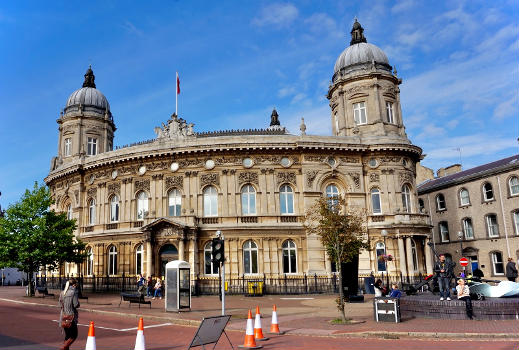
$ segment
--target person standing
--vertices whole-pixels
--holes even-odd
[[[148,297],[152,297],[153,296],[154,288],[153,280],[152,276],[148,276],[147,283],[147,295]]]
[[[158,277],[156,283],[154,287],[155,291],[154,292],[154,297],[151,299],[156,299],[157,296],[159,296],[161,300],[162,298],[162,282],[160,277]]]
[[[143,296],[146,294],[146,281],[142,274],[139,274],[137,278],[137,290],[140,295]]]
[[[511,257],[509,257],[508,260],[508,262],[506,266],[506,277],[507,277],[509,281],[515,282],[517,277],[518,277],[518,271],[515,263]]]
[[[64,289],[60,296],[59,302],[60,304],[60,325],[64,331],[65,335],[65,340],[60,350],[69,350],[69,348],[78,336],[78,329],[77,325],[78,321],[78,309],[80,306],[79,299],[79,295],[77,287],[77,279],[72,278],[67,281]]]
[[[440,291],[440,299],[442,302],[445,298],[447,301],[451,301],[450,294],[450,282],[453,272],[453,264],[445,259],[445,255],[441,254],[435,264],[434,271],[437,277]]]
[[[473,319],[473,311],[472,304],[470,296],[469,288],[466,284],[465,286],[465,282],[463,279],[459,279],[457,283],[458,283],[456,289],[458,300],[462,300],[465,301],[466,307],[466,313],[469,319]]]

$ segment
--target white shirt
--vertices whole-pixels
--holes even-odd
[[[463,287],[460,285],[456,286],[457,294],[458,299],[465,296],[469,296],[470,297],[469,287],[467,285],[463,285]]]

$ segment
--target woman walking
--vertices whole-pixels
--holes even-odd
[[[71,345],[76,339],[78,335],[78,330],[77,326],[78,320],[78,312],[77,310],[80,306],[77,287],[77,280],[71,277],[66,283],[64,290],[60,295],[60,299],[59,300],[61,309],[60,316],[60,325],[63,329],[65,334],[65,340],[60,350],[68,350]]]

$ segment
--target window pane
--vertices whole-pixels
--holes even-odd
[[[212,263],[211,260],[211,251],[207,251],[207,249],[204,253],[205,269],[205,274],[210,274],[212,273],[211,268]]]
[[[283,272],[286,273],[290,273],[289,264],[289,251],[286,249],[284,249],[283,252]]]
[[[519,235],[519,212],[517,211],[513,213],[514,221],[515,231],[516,235]]]
[[[372,210],[374,214],[382,213],[381,212],[380,194],[378,190],[379,189],[374,189],[370,192],[372,193],[371,197],[372,201]]]
[[[296,255],[296,251],[295,249],[291,249],[290,252],[290,273],[296,273],[297,271]]]
[[[252,272],[250,273],[258,273],[258,269],[257,254],[257,250],[252,250],[251,253]]]
[[[250,274],[251,272],[250,255],[250,250],[244,250],[244,272]]]
[[[516,177],[512,177],[510,180],[510,194],[513,195],[519,194],[519,178]]]
[[[287,214],[287,194],[285,193],[280,193],[280,208],[281,214]]]

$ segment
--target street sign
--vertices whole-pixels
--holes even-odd
[[[467,258],[463,257],[461,258],[460,258],[459,262],[462,267],[464,267],[468,266],[469,262]]]

